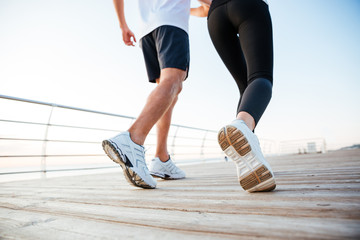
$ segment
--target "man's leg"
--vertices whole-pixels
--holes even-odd
[[[166,68],[161,70],[160,82],[158,86],[151,92],[143,109],[139,116],[129,129],[130,134],[132,141],[140,145],[143,145],[147,135],[155,124],[166,114],[169,109],[173,104],[178,95],[182,89],[182,83],[186,75],[186,71],[174,68]]]
[[[171,123],[172,112],[179,96],[176,96],[170,106],[167,110],[157,122],[156,124],[157,130],[157,143],[155,157],[151,162],[149,167],[150,173],[153,177],[157,177],[165,179],[180,179],[185,178],[185,172],[184,172],[174,164],[168,152],[167,145],[168,135]],[[157,79],[158,84],[162,79]]]
[[[165,162],[169,159],[169,155],[168,151],[167,144],[168,135],[171,123],[172,112],[177,101],[178,97],[176,97],[173,102],[171,106],[169,107],[167,111],[159,120],[156,124],[157,130],[157,143],[155,157],[158,157],[161,161]]]
[[[182,88],[182,81],[185,79],[186,73],[185,71],[173,68],[168,68],[161,71],[160,82],[158,86],[153,90],[149,96],[144,108],[138,118],[132,125],[129,130],[109,139],[103,141],[103,148],[107,155],[115,162],[121,165],[123,169],[125,178],[131,183],[136,186],[144,188],[156,188],[156,182],[150,174],[146,164],[144,149],[143,145],[146,137],[151,129],[168,110],[172,105],[177,96],[180,92]],[[166,164],[173,164],[169,160]]]
[[[186,79],[189,60],[189,51],[188,36],[186,32],[176,27],[170,26],[161,26],[141,39],[141,43],[149,79],[152,83],[155,79],[160,78],[159,84],[150,94],[142,111],[136,120],[127,131],[125,131],[112,138],[103,141],[103,148],[107,155],[115,162],[121,165],[124,171],[125,178],[131,183],[136,186],[144,188],[156,188],[156,182],[151,175],[153,174],[148,168],[145,159],[145,153],[143,145],[148,134],[152,128],[165,114],[164,119],[171,119],[171,114],[174,102],[182,88],[182,82]],[[170,169],[170,175],[162,170],[158,176],[167,179],[177,179],[185,177],[185,174],[180,171],[174,171],[176,166],[172,163],[171,159],[166,162],[161,162],[160,158],[156,158],[151,163],[157,162],[159,167],[154,169]],[[166,139],[169,130],[165,123],[162,127],[167,131],[160,134],[162,139]],[[168,111],[170,115],[165,115]],[[167,146],[160,143],[161,146]],[[167,151],[166,147],[163,151]],[[159,171],[154,172],[159,174]]]

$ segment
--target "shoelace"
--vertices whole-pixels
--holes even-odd
[[[177,172],[177,168],[175,164],[170,160],[168,161],[171,161],[169,165],[168,163],[169,171],[172,173],[176,173]]]
[[[141,159],[144,164],[146,169],[149,170],[147,164],[146,165],[145,154],[146,150],[149,150],[147,149],[146,149],[142,146],[140,144],[141,149],[140,147],[142,155],[137,154],[140,158],[141,156]],[[137,150],[139,150],[138,148]]]

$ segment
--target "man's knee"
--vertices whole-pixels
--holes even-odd
[[[176,93],[180,93],[182,89],[182,83],[184,80],[186,76],[186,71],[180,69],[172,68],[164,68],[166,69],[162,69],[160,79],[159,84],[171,84],[169,85],[173,86],[174,90]]]
[[[169,78],[164,81],[165,82],[167,82],[164,84],[168,84],[171,85],[171,89],[173,90],[176,95],[178,95],[182,90],[182,84],[183,80],[181,80],[173,78]]]

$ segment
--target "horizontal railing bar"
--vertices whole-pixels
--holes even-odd
[[[195,148],[199,148],[202,146],[197,145],[193,146],[195,145],[176,145],[176,148],[182,147],[186,147],[193,148],[191,147]],[[212,148],[216,148],[220,149],[220,147],[218,146],[205,146],[204,149]]]
[[[25,141],[33,141],[50,142],[57,142],[74,143],[84,143],[95,144],[99,144],[102,142],[84,141],[68,140],[57,140],[45,139],[47,140],[41,139],[34,139],[18,138],[0,138],[0,140],[4,140]]]
[[[35,122],[20,121],[14,120],[0,119],[0,121],[5,122],[17,123],[24,124],[42,125],[43,126],[61,127],[70,128],[84,129],[89,130],[109,131],[114,132],[121,132],[122,130],[107,129],[101,128],[93,128],[87,127],[75,126],[67,125],[51,124]]]
[[[203,153],[176,153],[175,151],[174,155],[177,156],[191,155],[195,156],[204,155],[222,154],[222,152],[218,151],[220,152],[212,152],[201,154]]]
[[[192,137],[180,136],[176,136],[176,138],[186,139],[199,140],[203,140],[203,138],[196,138]],[[213,139],[209,138],[210,139],[206,139],[206,141],[217,141],[217,139]],[[172,137],[174,136],[170,136],[168,137]]]
[[[21,121],[4,119],[0,119],[0,121],[5,122],[16,123],[25,124],[29,124],[45,126],[60,127],[71,128],[82,129],[91,130],[104,131],[117,132],[121,132],[122,130],[109,129],[97,128],[93,128],[77,126],[66,125],[52,124],[41,123],[37,122],[33,122]],[[202,140],[202,138],[197,138],[181,136],[177,136],[177,138],[187,139]],[[208,139],[205,141],[218,141],[215,139]],[[148,135],[156,135],[151,133]],[[170,136],[168,137],[173,137],[171,136]]]
[[[27,158],[46,157],[89,157],[106,156],[103,154],[65,154],[59,155],[53,154],[55,155],[0,155],[0,158]]]
[[[205,131],[210,132],[216,133],[219,131],[205,129],[193,127],[181,125],[175,124],[171,124],[171,126],[179,127],[184,128],[190,129],[193,130]]]
[[[71,171],[88,170],[92,170],[105,169],[114,168],[118,168],[118,166],[107,166],[103,167],[99,167],[81,168],[63,169],[50,169],[45,171],[46,172],[52,172],[67,171]],[[28,171],[10,172],[0,172],[0,175],[20,174],[37,173],[45,172],[41,170],[34,170],[32,171]]]
[[[0,95],[0,98],[17,101],[23,102],[36,104],[41,105],[51,106],[60,108],[73,110],[78,111],[86,112],[104,115],[112,116],[130,119],[134,119],[136,118],[124,115],[117,114],[105,112],[93,110],[81,108],[69,106],[58,104],[45,102],[32,100],[28,99],[21,98],[4,95]]]
[[[6,122],[15,123],[26,124],[41,125],[48,125],[45,123],[32,122],[22,121],[13,120],[5,119],[0,119],[1,122]]]
[[[31,158],[50,157],[101,157],[106,155],[104,154],[62,154],[56,155],[58,154],[54,154],[52,155],[0,155],[0,158]],[[175,155],[204,155],[200,153],[176,153],[175,151]],[[205,153],[205,155],[212,154],[219,154],[222,152],[218,151],[220,152],[213,152]]]
[[[77,143],[96,144],[101,144],[101,142],[97,141],[89,141],[71,140],[67,140],[49,139],[45,139],[47,140],[42,139],[38,139],[20,138],[0,138],[0,140],[19,141],[30,141],[49,142],[53,142],[72,143]],[[175,145],[178,147],[185,147],[194,148],[198,148],[201,146],[195,145]],[[211,148],[219,148],[219,146],[215,145],[217,146],[207,146],[205,147],[206,149]],[[145,144],[145,146],[156,146],[156,144]]]
[[[78,168],[54,169],[50,169],[45,171],[46,172],[52,172],[71,171],[93,170],[104,169],[108,169],[117,168],[120,166],[105,166],[103,167],[96,167],[82,168]],[[21,174],[36,173],[40,173],[45,172],[41,170],[34,170],[32,171],[27,171],[9,172],[0,172],[0,175]],[[178,163],[197,162],[201,162],[205,160],[213,160],[213,158],[209,159],[210,158],[205,158],[205,159],[187,160],[178,161]]]
[[[75,107],[58,104],[45,102],[15,97],[0,94],[0,98],[17,101],[42,105],[50,106],[55,107],[72,110],[86,112],[104,115],[112,116],[130,119],[136,119],[135,117],[105,112]],[[172,126],[190,129],[195,130],[212,132],[216,133],[217,131],[199,128],[181,125],[175,124],[171,124]]]
[[[279,142],[281,144],[291,142],[297,142],[312,141],[324,141],[324,138],[305,138],[307,139],[302,139],[294,140],[296,139],[290,140],[283,140]]]

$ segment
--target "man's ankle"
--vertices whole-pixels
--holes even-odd
[[[170,160],[170,155],[166,153],[167,154],[157,154],[154,156],[160,159],[160,161],[164,162],[168,162],[166,161]]]
[[[132,131],[131,130],[131,129],[128,130],[130,134],[130,139],[135,143],[139,145],[143,146],[145,141],[145,137],[140,137],[136,132]]]

